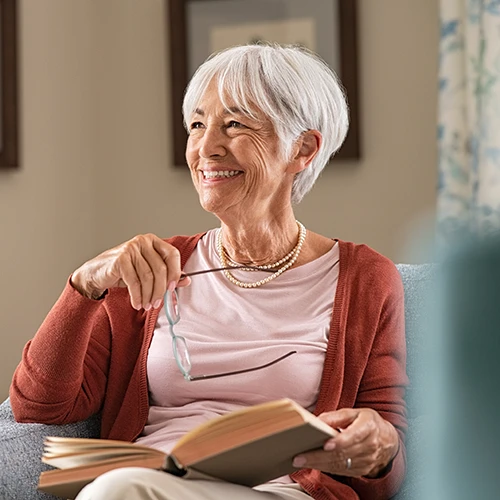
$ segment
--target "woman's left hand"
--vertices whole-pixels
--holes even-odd
[[[320,419],[335,429],[342,430],[335,437],[328,440],[322,449],[304,453],[295,457],[294,467],[317,469],[330,474],[357,477],[365,476],[376,477],[383,471],[395,456],[398,450],[399,440],[398,435],[393,425],[381,417],[375,410],[367,408],[360,409],[343,409],[318,415]]]

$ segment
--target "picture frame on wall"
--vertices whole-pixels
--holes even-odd
[[[176,167],[186,165],[184,156],[187,136],[182,119],[182,101],[185,89],[196,68],[213,52],[232,46],[261,41],[270,41],[287,44],[297,44],[307,47],[320,55],[337,73],[346,91],[350,113],[350,126],[346,140],[333,160],[359,159],[360,155],[357,50],[357,0],[245,0],[167,0],[170,43],[171,118],[173,138],[173,160]]]
[[[18,167],[18,130],[17,65],[17,0],[0,0],[0,99],[0,168],[9,168]]]

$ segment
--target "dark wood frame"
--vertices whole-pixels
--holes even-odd
[[[339,4],[340,62],[340,77],[347,93],[350,110],[350,128],[346,139],[339,152],[335,155],[334,160],[356,159],[360,158],[358,87],[358,73],[357,16],[357,0],[337,0]],[[169,6],[170,62],[171,99],[174,160],[176,166],[186,165],[184,155],[187,136],[182,119],[182,103],[184,91],[188,81],[186,6],[189,1],[204,1],[202,0],[166,0]]]
[[[2,136],[0,152],[0,168],[9,168],[18,166],[18,90],[17,67],[17,0],[0,0],[1,14],[1,39],[0,37],[1,71],[2,78],[1,87],[1,132]]]

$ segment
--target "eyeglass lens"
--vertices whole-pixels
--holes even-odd
[[[175,289],[173,292],[169,291],[166,292],[165,306],[165,310],[168,318],[171,323],[174,324],[178,323],[180,319],[180,311],[178,297],[177,292]]]
[[[174,354],[176,361],[179,366],[183,371],[185,376],[190,374],[191,367],[191,363],[187,346],[185,338],[181,336],[176,335],[173,339],[173,344]]]

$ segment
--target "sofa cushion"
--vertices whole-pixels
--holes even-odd
[[[15,422],[8,399],[0,405],[0,462],[2,466],[0,470],[0,500],[51,500],[56,497],[38,492],[36,488],[39,475],[42,471],[50,468],[41,462],[40,458],[42,454],[44,438],[49,435],[71,437],[85,437],[92,438],[99,437],[100,422],[98,417],[93,417],[86,421],[72,424],[62,425],[22,424]]]

